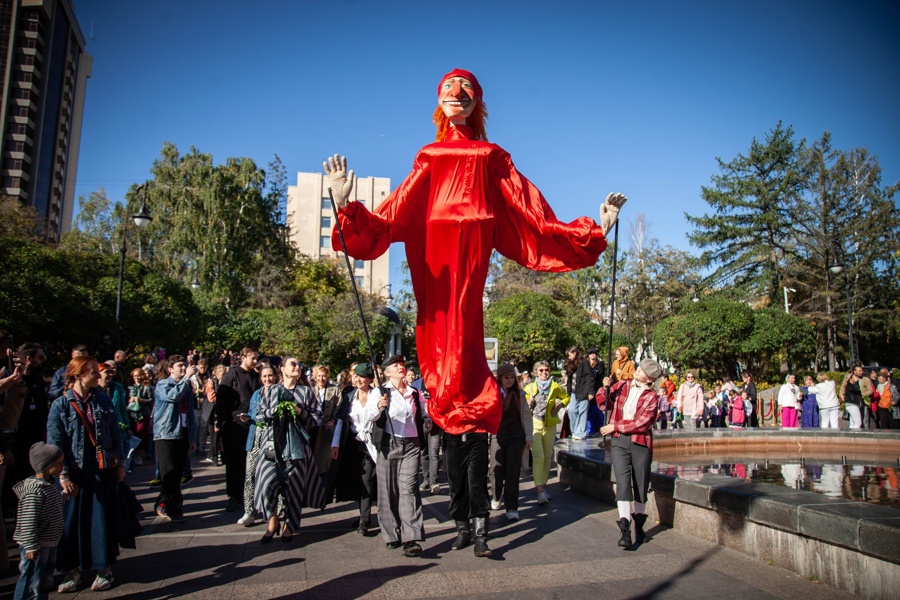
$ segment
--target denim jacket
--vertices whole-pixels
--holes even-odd
[[[186,376],[177,383],[171,377],[158,381],[155,391],[155,402],[153,414],[153,440],[167,440],[180,439],[183,435],[181,424],[181,402],[185,401],[187,409],[186,413],[187,431],[189,443],[195,439],[196,433],[195,397],[189,380]]]
[[[82,469],[84,464],[85,431],[83,423],[76,410],[72,408],[71,401],[77,401],[71,389],[51,403],[47,426],[47,442],[57,446],[63,450],[64,456],[63,474],[68,474],[70,469]],[[91,390],[94,417],[96,425],[95,437],[99,448],[107,452],[110,458],[115,458],[121,463],[124,456],[119,425],[116,412],[109,397],[98,389]]]

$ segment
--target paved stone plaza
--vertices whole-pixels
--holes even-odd
[[[128,477],[145,508],[145,530],[135,550],[124,550],[114,570],[115,586],[107,592],[80,591],[76,594],[51,594],[51,598],[126,598],[133,600],[180,598],[240,599],[461,598],[552,598],[606,600],[638,598],[741,599],[782,598],[792,600],[854,597],[686,534],[658,526],[648,529],[654,539],[632,552],[617,548],[618,532],[614,508],[563,489],[553,482],[547,489],[553,498],[547,507],[536,506],[531,483],[524,483],[520,522],[508,523],[501,512],[493,513],[490,545],[495,556],[477,560],[470,549],[450,551],[455,529],[448,515],[448,495],[423,495],[427,539],[421,558],[404,558],[399,551],[386,549],[376,528],[366,539],[349,529],[356,507],[344,504],[305,516],[301,531],[290,544],[259,544],[264,525],[245,528],[234,525],[240,514],[224,512],[224,468],[195,464],[195,479],[185,491],[186,524],[161,523],[150,515],[155,493],[146,483],[152,476],[152,466],[139,467]],[[11,598],[15,577],[0,579],[0,598]]]

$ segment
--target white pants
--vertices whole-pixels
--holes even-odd
[[[860,409],[860,407],[854,404],[845,403],[845,409],[849,416],[849,429],[861,429],[862,425],[862,419]]]
[[[825,429],[831,428],[834,429],[839,429],[840,410],[838,406],[833,408],[819,409],[820,428]]]

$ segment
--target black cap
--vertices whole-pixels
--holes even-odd
[[[359,376],[374,379],[374,372],[373,368],[371,364],[367,362],[363,362],[358,364],[354,369],[354,373]]]
[[[593,347],[589,348],[588,347],[587,353],[588,355],[593,354],[598,354],[598,352],[597,348]]]
[[[386,369],[389,366],[398,363],[405,363],[405,357],[401,355],[392,355],[384,360],[382,364],[382,369]]]

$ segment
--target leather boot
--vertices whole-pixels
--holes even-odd
[[[491,556],[492,553],[487,544],[488,526],[488,519],[485,517],[474,517],[474,553],[476,557],[484,557]]]
[[[635,525],[635,542],[639,544],[643,543],[647,538],[643,528],[647,519],[647,515],[635,513],[631,515]]]
[[[455,521],[457,532],[457,537],[451,545],[451,550],[459,550],[468,546],[471,541],[470,526],[469,521]]]
[[[625,548],[632,546],[632,542],[630,528],[631,520],[624,518],[620,518],[617,522],[621,532],[621,536],[618,542],[618,546]]]

